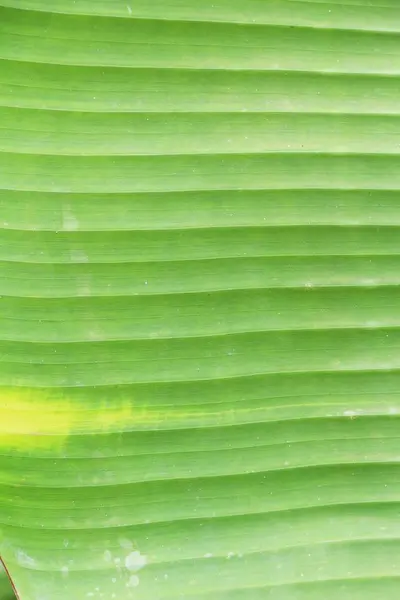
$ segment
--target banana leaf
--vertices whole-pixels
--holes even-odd
[[[7,576],[5,571],[1,565],[0,568],[0,600],[11,600],[15,599],[15,597],[9,580]]]
[[[0,552],[20,600],[398,600],[400,593],[400,117],[400,3],[393,0],[0,0]]]

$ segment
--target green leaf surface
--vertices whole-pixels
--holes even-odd
[[[11,586],[8,578],[2,566],[0,564],[0,600],[13,600],[15,597]]]
[[[400,6],[398,0],[134,0],[0,0],[0,551],[21,600],[398,600],[400,585],[400,427]],[[12,598],[8,581],[0,574],[0,600]]]

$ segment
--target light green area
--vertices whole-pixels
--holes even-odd
[[[205,0],[0,0],[0,551],[22,600],[398,600],[400,587],[399,454],[400,376],[400,6],[397,0]],[[0,600],[10,600],[7,595],[5,577],[0,575]]]

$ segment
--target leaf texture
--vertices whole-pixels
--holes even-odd
[[[0,551],[21,600],[206,600],[398,600],[400,584],[399,455],[400,375],[400,8],[398,0],[206,0],[0,0]]]
[[[5,572],[1,566],[0,568],[0,600],[13,600],[15,597],[12,590],[11,586]]]

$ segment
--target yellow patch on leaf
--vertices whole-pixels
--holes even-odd
[[[114,404],[109,401],[103,402],[99,393],[99,400],[95,406],[77,398],[69,398],[67,394],[49,390],[23,389],[4,389],[0,390],[0,448],[9,447],[30,450],[42,447],[62,446],[69,435],[78,434],[100,433],[115,431],[132,426],[145,418],[143,408],[136,412],[132,404],[127,398],[123,401],[119,400]]]

